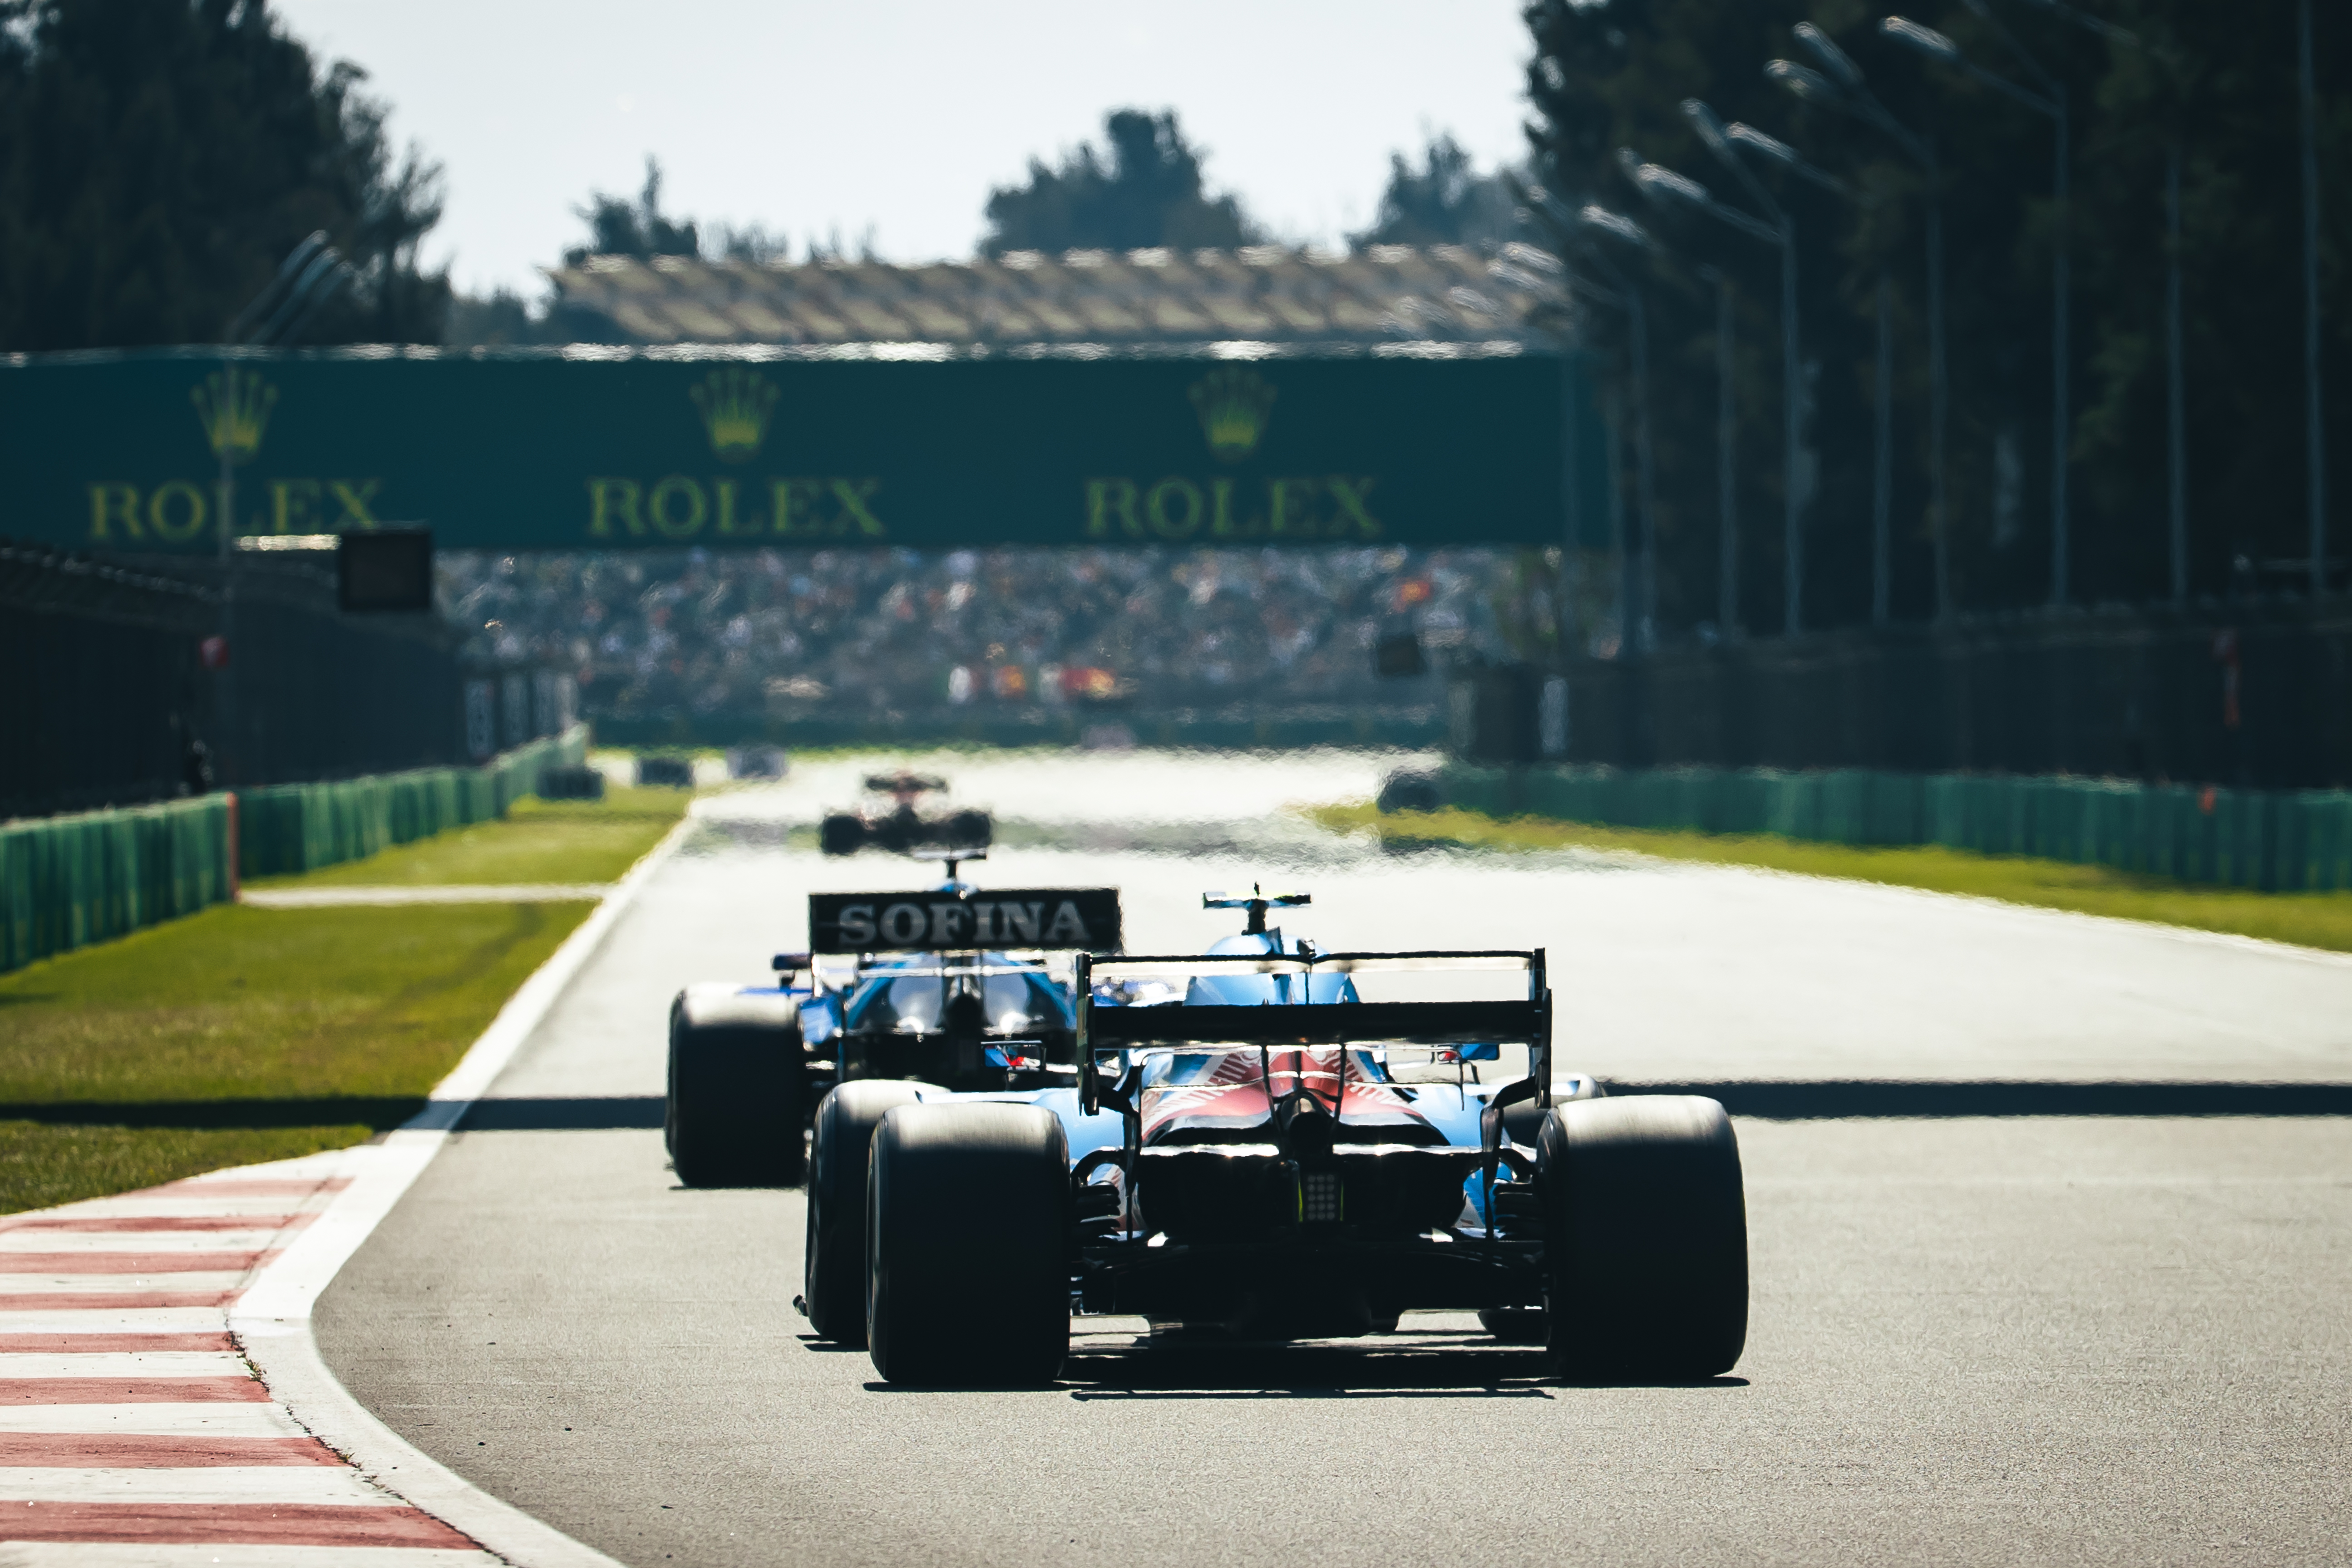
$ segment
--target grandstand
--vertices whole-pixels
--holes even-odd
[[[1410,710],[1433,736],[1438,721],[1436,677],[1380,681],[1372,647],[1383,633],[1416,629],[1440,663],[1524,656],[1552,634],[1551,576],[1503,550],[1289,549],[1276,551],[998,549],[929,552],[772,549],[521,556],[451,552],[442,562],[443,606],[486,659],[549,659],[578,671],[586,710],[611,732],[718,740],[844,725],[950,732],[981,716]],[[556,319],[581,339],[649,345],[729,344],[987,356],[1335,353],[1454,356],[1540,348],[1563,302],[1551,258],[1516,244],[1496,250],[1381,246],[1345,255],[1267,246],[1231,251],[1015,252],[995,258],[912,267],[838,259],[782,264],[594,255],[552,273]]]
[[[573,333],[617,342],[829,345],[920,344],[952,351],[1047,352],[1073,347],[1112,354],[1149,351],[1153,345],[1224,344],[1444,353],[1543,342],[1565,303],[1555,258],[1516,242],[1491,252],[1457,246],[1375,246],[1347,254],[1266,246],[1235,250],[1010,252],[998,258],[912,266],[835,259],[770,264],[672,257],[593,256],[552,273],[557,317]]]

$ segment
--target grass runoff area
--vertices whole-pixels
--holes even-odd
[[[601,801],[551,801],[527,796],[511,805],[508,818],[456,828],[371,857],[296,876],[256,879],[247,885],[257,889],[370,886],[581,884],[615,880],[680,817],[688,796],[683,790],[613,786]]]
[[[1861,847],[1761,836],[1609,827],[1529,816],[1503,819],[1460,809],[1383,815],[1366,804],[1314,807],[1309,817],[1334,832],[1371,831],[1394,847],[1426,845],[1509,850],[1580,847],[1861,880],[2246,936],[2340,952],[2352,952],[2352,891],[2272,893],[2175,881],[2103,867],[2018,857],[1996,857],[1939,847]]]
[[[0,1212],[12,1212],[140,1187],[209,1170],[352,1145],[408,1120],[515,990],[594,906],[570,901],[269,910],[228,904],[0,976]],[[517,802],[506,821],[476,825],[303,877],[270,879],[269,887],[611,881],[668,831],[686,807],[685,791],[615,789],[602,802]]]

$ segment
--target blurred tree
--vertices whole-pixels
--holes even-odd
[[[412,149],[396,156],[385,127],[385,106],[358,90],[365,73],[344,62],[320,70],[308,48],[286,34],[263,0],[0,0],[0,349],[17,351],[211,342],[268,280],[289,250],[312,230],[324,230],[359,276],[311,321],[306,342],[438,342],[449,295],[445,273],[421,271],[416,247],[440,216],[440,170]]]
[[[700,254],[699,226],[692,219],[670,217],[660,210],[661,173],[657,161],[649,155],[646,160],[645,183],[635,201],[601,192],[593,192],[587,205],[573,210],[589,226],[591,236],[585,244],[565,249],[564,263],[574,267],[592,255],[626,256],[643,259],[664,255],[694,256]]]
[[[1201,153],[1187,143],[1172,110],[1151,114],[1129,108],[1110,112],[1105,121],[1107,153],[1086,142],[1064,156],[1058,169],[1032,159],[1026,184],[992,189],[984,210],[989,227],[980,248],[990,257],[1022,248],[1055,252],[1073,248],[1231,247],[1257,241],[1262,234],[1232,195],[1211,197],[1203,190]]]
[[[1448,135],[1441,134],[1428,142],[1420,169],[1414,168],[1402,153],[1392,153],[1390,176],[1372,226],[1348,237],[1355,247],[1379,244],[1496,244],[1517,237],[1514,199],[1501,171],[1484,175],[1475,173],[1469,154]]]
[[[454,347],[488,347],[539,343],[557,340],[550,338],[546,311],[534,312],[521,296],[501,287],[486,297],[454,294],[448,310],[443,343]]]
[[[1758,210],[1747,192],[1700,142],[1680,104],[1692,97],[1793,144],[1872,200],[1844,201],[1758,157],[1749,165],[1799,225],[1806,416],[1806,603],[1810,626],[1855,624],[1869,615],[1874,289],[1883,268],[1895,286],[1895,606],[1897,619],[1923,620],[1933,609],[1926,458],[1923,174],[1864,122],[1800,100],[1761,74],[1773,57],[1815,65],[1790,30],[1811,20],[1836,39],[1895,119],[1936,137],[1941,162],[1950,350],[1950,549],[1962,612],[2038,606],[2050,595],[2052,137],[2050,120],[1888,40],[1865,0],[1528,0],[1530,132],[1538,179],[1572,205],[1594,201],[1638,218],[1667,247],[1646,261],[1620,247],[1608,254],[1647,289],[1659,509],[1661,622],[1671,631],[1712,620],[1716,596],[1713,296],[1696,270],[1709,263],[1734,279],[1744,620],[1763,632],[1778,622],[1782,470],[1777,253],[1685,206],[1648,203],[1619,164],[1621,148],[1699,181],[1726,205]],[[2168,594],[2164,170],[2168,147],[2181,148],[2191,592],[2227,593],[2239,555],[2273,587],[2294,584],[2305,547],[2300,164],[2294,0],[2218,7],[2207,0],[2074,0],[2075,8],[2136,31],[2141,45],[2109,38],[2029,0],[1919,0],[1900,9],[1951,38],[1972,62],[2030,85],[2011,36],[2063,82],[2073,111],[2073,572],[2074,602],[2146,600]],[[2330,447],[2351,450],[2352,260],[2352,58],[2346,6],[2315,5],[2323,225],[2322,295]],[[1628,396],[1622,318],[1595,308],[1578,330]],[[2352,539],[2352,485],[2331,476],[2331,538]]]

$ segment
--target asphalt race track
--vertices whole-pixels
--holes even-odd
[[[1119,885],[1133,951],[1193,949],[1234,922],[1196,907],[1202,888],[1281,880],[1316,896],[1292,924],[1332,946],[1547,945],[1571,1064],[1624,1083],[1714,1084],[1741,1116],[1755,1279],[1748,1350],[1734,1376],[1703,1387],[1587,1387],[1549,1382],[1534,1351],[1492,1348],[1467,1316],[1421,1315],[1385,1339],[1211,1354],[1139,1348],[1139,1321],[1089,1321],[1060,1387],[1013,1394],[908,1391],[878,1384],[868,1359],[802,1338],[798,1193],[682,1191],[665,1167],[658,1130],[666,1005],[684,980],[763,974],[770,952],[801,943],[806,891],[918,886],[925,868],[876,856],[824,862],[793,827],[845,796],[854,765],[800,770],[784,786],[719,796],[693,847],[666,868],[477,1113],[329,1290],[317,1315],[321,1350],[350,1389],[395,1429],[482,1487],[631,1564],[676,1563],[2343,1563],[2352,1530],[2352,962],[2244,942],[1883,889],[1584,856],[1386,855],[1305,829],[1282,804],[1369,795],[1380,770],[1361,758],[1304,758],[1255,768],[1138,755],[961,764],[958,795],[1019,818],[974,881]]]

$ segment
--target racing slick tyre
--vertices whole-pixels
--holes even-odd
[[[959,848],[985,849],[991,847],[992,840],[992,818],[986,810],[964,809],[950,814],[941,825],[940,837],[946,845]]]
[[[1538,1147],[1547,1108],[1531,1100],[1519,1101],[1507,1108],[1503,1114],[1503,1124],[1514,1142],[1528,1148]],[[1552,1102],[1556,1105],[1563,1102],[1604,1098],[1605,1090],[1599,1079],[1584,1072],[1555,1072],[1552,1084]]]
[[[824,816],[820,822],[819,845],[822,854],[832,858],[855,854],[866,845],[867,828],[860,818],[853,815],[837,813]]]
[[[1585,1100],[1555,1106],[1541,1129],[1538,1176],[1549,1258],[1548,1345],[1558,1371],[1570,1377],[1680,1381],[1717,1376],[1734,1366],[1744,1346],[1749,1295],[1742,1170],[1733,1130],[1719,1102],[1698,1097],[1660,1095]]]
[[[677,995],[670,1015],[665,1123],[665,1143],[680,1182],[690,1187],[793,1185],[802,1181],[805,1163],[806,1060],[795,1000],[772,992],[745,991],[732,984],[693,985]]]
[[[839,1085],[825,1095],[816,1112],[811,1172],[806,1193],[806,1230],[803,1307],[814,1331],[824,1339],[852,1346],[864,1344],[866,1332],[867,1163],[873,1131],[890,1110],[917,1101],[917,1086],[899,1081],[859,1080]]]
[[[1068,1352],[1072,1215],[1066,1142],[1059,1119],[1042,1107],[1000,1102],[950,1102],[902,1107],[887,1115],[875,1133],[868,1184],[868,1345],[875,1365],[887,1381],[953,1386],[1036,1384],[1055,1378]]]

